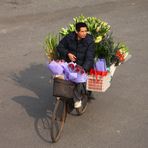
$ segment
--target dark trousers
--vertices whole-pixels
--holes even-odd
[[[73,97],[74,102],[79,101],[82,99],[84,93],[85,95],[86,93],[86,83],[77,83],[79,84],[75,84],[74,93],[74,99]]]

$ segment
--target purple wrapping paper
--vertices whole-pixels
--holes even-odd
[[[68,67],[68,64],[64,66],[64,70],[65,80],[69,80],[76,83],[82,83],[87,81],[87,74],[86,73],[82,74],[76,72]],[[76,67],[76,64],[75,63],[71,63],[74,64]]]
[[[98,71],[103,71],[101,72],[107,71],[106,63],[105,59],[98,59],[95,65],[95,69]]]
[[[65,80],[68,80],[72,81],[77,78],[77,73],[72,72],[69,68],[68,65],[68,63],[66,63],[63,65],[64,73]]]
[[[87,74],[85,73],[81,74],[80,72],[77,72],[73,69],[72,69],[67,65],[72,64],[70,63],[64,62],[57,62],[53,60],[54,61],[51,61],[48,65],[49,70],[51,71],[53,75],[64,75],[64,79],[67,80],[77,83],[82,83],[87,81]],[[74,65],[75,68],[76,64],[74,63],[72,63]]]
[[[49,70],[51,71],[53,75],[62,75],[63,74],[63,70],[64,70],[61,64],[58,63],[54,61],[51,61],[48,65]]]
[[[73,82],[78,83],[83,83],[87,81],[87,74],[86,73],[82,74],[78,73],[77,76],[77,78],[73,80]]]

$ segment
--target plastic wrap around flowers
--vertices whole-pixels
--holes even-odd
[[[82,67],[78,65],[77,64],[72,62],[68,63],[63,61],[53,61],[55,60],[51,61],[48,65],[49,70],[51,71],[53,75],[64,75],[64,79],[67,80],[77,83],[82,83],[87,81],[87,75]]]
[[[96,75],[96,77],[99,76],[106,76],[108,72],[107,71],[106,63],[105,59],[98,59],[95,64],[93,69],[90,70],[90,75]]]

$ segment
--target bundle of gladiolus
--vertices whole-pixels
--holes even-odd
[[[48,65],[49,70],[51,71],[54,76],[60,75],[61,78],[63,75],[63,79],[71,81],[77,83],[82,83],[87,81],[87,75],[82,67],[78,65],[77,64],[72,62],[68,63],[62,60],[62,61],[57,60],[59,61],[52,60],[54,61],[51,61]]]

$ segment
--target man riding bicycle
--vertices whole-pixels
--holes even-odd
[[[74,62],[79,65],[83,67],[85,71],[86,72],[87,72],[93,67],[95,54],[95,50],[93,37],[89,34],[88,33],[88,28],[86,24],[82,22],[78,22],[75,27],[76,29],[75,31],[71,33],[66,36],[60,41],[58,47],[57,45],[57,50],[59,55],[61,59],[63,59],[67,62]],[[82,103],[80,97],[78,98],[74,98],[74,107],[77,108],[81,107]],[[78,88],[79,88],[79,83],[78,86],[77,84]],[[78,92],[77,90],[78,94],[79,94],[79,89]]]

